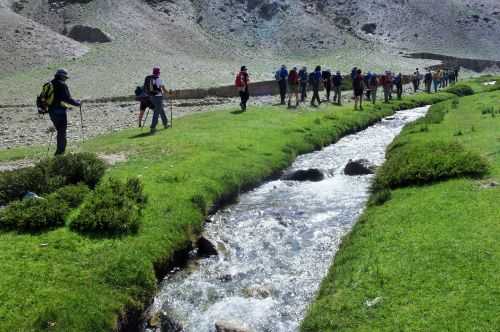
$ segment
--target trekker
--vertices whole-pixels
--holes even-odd
[[[455,77],[455,82],[458,82],[459,78],[459,75],[460,67],[456,67],[454,71]]]
[[[419,70],[419,68],[416,68],[415,74],[416,80],[416,88],[415,92],[417,92],[420,88],[422,76]]]
[[[386,71],[384,75],[382,76],[381,80],[381,84],[383,88],[384,94],[384,102],[388,104],[391,99],[392,101],[392,96],[393,80],[392,75],[390,71]]]
[[[138,122],[139,128],[142,128],[144,115],[146,111],[148,108],[152,110],[154,109],[154,105],[152,103],[150,98],[145,92],[143,88],[139,87],[136,90],[136,100],[140,102],[140,109],[139,113]]]
[[[400,100],[402,99],[403,89],[403,81],[402,74],[400,73],[395,77],[394,82],[395,87],[396,85],[397,96],[398,100]]]
[[[375,74],[372,74],[368,84],[368,88],[371,92],[370,94],[372,103],[374,104],[376,103],[378,86],[379,84],[377,74],[373,73]]]
[[[68,73],[65,69],[59,69],[55,74],[54,78],[51,82],[53,88],[54,98],[52,102],[48,107],[49,116],[57,132],[57,147],[55,155],[61,155],[65,153],[67,142],[67,112],[69,104],[76,107],[81,106],[81,101],[72,98],[66,82],[69,78]]]
[[[326,101],[329,102],[332,88],[332,78],[331,71],[330,69],[326,69],[326,70],[322,72],[322,75],[323,85],[326,92]]]
[[[412,83],[415,94],[418,91],[419,87],[419,75],[417,71],[415,72],[414,72],[411,78]]]
[[[445,89],[448,85],[449,81],[449,74],[448,70],[445,70],[443,73],[443,86]]]
[[[295,96],[295,107],[298,107],[299,103],[299,78],[298,71],[297,67],[295,67],[289,72],[288,81],[288,87],[289,91],[288,102],[288,108],[292,108],[292,97]]]
[[[276,73],[275,77],[278,82],[279,86],[281,102],[281,106],[286,104],[285,102],[287,94],[287,89],[288,71],[286,66],[282,65],[281,67]]]
[[[364,76],[364,85],[366,88],[365,92],[366,94],[366,100],[371,101],[371,90],[367,87],[369,87],[369,83],[371,79],[373,73],[369,72]]]
[[[311,106],[316,107],[317,107],[322,104],[320,98],[319,94],[320,84],[322,79],[322,75],[321,66],[317,66],[311,76],[311,83],[313,91],[313,96],[311,102]],[[316,100],[318,104],[316,106]]]
[[[307,97],[307,90],[308,76],[307,67],[305,66],[304,65],[300,71],[299,70],[298,76],[299,74],[300,92],[300,101],[303,103]]]
[[[451,85],[455,84],[456,80],[455,76],[455,72],[453,70],[449,72],[449,79],[450,85]]]
[[[364,77],[363,77],[361,69],[358,69],[355,77],[353,81],[353,88],[355,99],[355,103],[354,110],[358,110],[358,101],[360,106],[360,110],[363,110],[362,103],[363,99],[364,87]]]
[[[235,85],[239,93],[240,97],[240,102],[241,112],[245,112],[247,107],[247,103],[249,99],[249,83],[250,81],[248,71],[245,65],[240,68],[240,72],[237,75],[235,81]]]
[[[164,96],[168,94],[167,90],[165,88],[163,80],[160,77],[161,72],[159,67],[154,67],[153,70],[152,75],[146,76],[144,86],[144,91],[150,96],[152,104],[154,105],[152,122],[151,125],[150,130],[152,134],[156,132],[156,127],[158,123],[160,116],[165,130],[169,127],[167,118],[165,113],[163,104]]]
[[[432,74],[430,70],[428,70],[428,71],[425,75],[424,79],[425,89],[427,93],[431,93],[431,89],[433,78]]]
[[[442,75],[440,70],[438,70],[434,72],[432,76],[433,81],[434,91],[436,93],[438,92],[438,88],[442,85],[441,84]]]
[[[342,90],[342,84],[343,78],[340,71],[337,71],[335,75],[332,78],[333,87],[334,91],[334,95],[333,102],[338,104],[340,106],[342,103],[341,96],[342,98],[341,88]]]

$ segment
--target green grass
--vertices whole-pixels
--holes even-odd
[[[251,108],[247,113],[233,114],[229,110],[195,115],[176,120],[173,129],[158,132],[155,136],[143,135],[137,128],[90,140],[79,148],[84,151],[99,153],[127,152],[129,160],[108,170],[105,176],[120,179],[136,176],[144,183],[144,192],[148,197],[138,234],[119,238],[98,239],[79,235],[66,227],[36,235],[0,232],[0,331],[106,331],[114,329],[119,318],[127,312],[140,311],[153,294],[156,286],[155,270],[167,264],[175,252],[186,247],[201,229],[205,211],[217,200],[256,184],[266,177],[286,167],[298,155],[333,142],[348,133],[365,127],[401,107],[439,101],[451,98],[449,93],[417,96],[389,105],[368,106],[365,112],[353,112],[351,107],[323,107],[318,111],[290,111],[276,107]],[[16,149],[0,152],[0,160],[29,157],[41,148],[28,149]]]
[[[360,331],[498,331],[500,324],[500,210],[498,206],[500,187],[485,188],[484,183],[500,180],[500,118],[482,114],[483,107],[497,105],[500,100],[500,92],[490,92],[462,98],[457,102],[448,101],[432,107],[445,115],[439,121],[423,120],[408,126],[393,144],[403,149],[409,145],[422,148],[411,158],[426,160],[439,152],[423,148],[429,144],[457,144],[470,153],[478,154],[489,163],[489,174],[483,180],[462,177],[421,186],[403,187],[384,194],[383,205],[371,204],[352,231],[344,240],[327,277],[323,281],[316,299],[301,326],[302,332]]]

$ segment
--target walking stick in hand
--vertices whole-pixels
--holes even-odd
[[[169,91],[170,99],[169,97],[170,101],[170,127],[173,128],[173,95],[174,95],[172,90]]]
[[[80,111],[81,125],[81,131],[82,141],[85,142],[84,129],[84,123],[83,116],[82,105],[81,102],[79,107]]]

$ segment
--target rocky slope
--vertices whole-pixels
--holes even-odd
[[[403,53],[424,52],[497,60],[500,39],[496,38],[500,32],[500,3],[495,0],[269,0],[0,0],[0,38],[2,45],[0,52],[0,85],[5,86],[0,92],[0,103],[17,102],[32,96],[38,89],[41,81],[48,79],[57,66],[67,66],[75,79],[72,83],[81,97],[96,97],[130,93],[155,63],[164,67],[171,88],[205,86],[232,82],[233,75],[241,63],[249,64],[254,79],[268,79],[281,62],[292,64],[323,64],[336,69],[347,70],[355,64],[379,71],[389,67],[398,70],[408,71],[429,62],[401,57]],[[19,94],[18,87],[21,81],[25,89]]]

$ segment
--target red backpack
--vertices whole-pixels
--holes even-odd
[[[245,86],[244,81],[244,74],[240,72],[240,73],[237,74],[235,80],[235,85],[237,88],[241,88]]]

